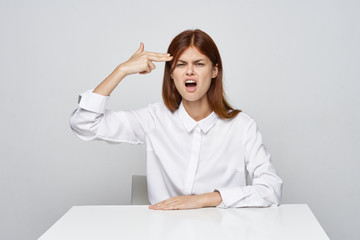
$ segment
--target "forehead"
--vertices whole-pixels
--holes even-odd
[[[180,55],[178,60],[185,60],[183,61],[190,60],[196,60],[200,59],[209,60],[207,56],[203,54],[195,47],[191,46],[192,47],[189,47]]]

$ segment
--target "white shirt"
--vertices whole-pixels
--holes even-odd
[[[219,207],[262,207],[278,205],[281,199],[282,181],[277,175],[271,161],[271,157],[262,142],[262,137],[255,122],[248,114],[241,112],[234,118],[230,120],[221,119],[213,112],[205,118],[197,122],[188,115],[182,103],[176,111],[172,113],[162,102],[153,103],[144,108],[133,111],[112,111],[105,108],[109,97],[100,95],[89,90],[79,96],[79,107],[71,114],[70,125],[73,131],[83,140],[103,140],[114,143],[146,144],[148,193],[149,201],[153,204],[178,195],[188,195],[219,191],[223,200]]]

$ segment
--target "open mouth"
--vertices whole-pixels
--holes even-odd
[[[185,82],[185,86],[187,90],[187,91],[191,92],[195,91],[197,85],[196,81],[192,80],[188,80]]]

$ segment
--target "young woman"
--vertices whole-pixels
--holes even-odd
[[[148,195],[151,209],[180,209],[199,208],[211,206],[224,207],[258,207],[277,206],[281,200],[282,181],[277,175],[271,161],[271,157],[263,145],[261,135],[254,120],[247,114],[231,107],[224,98],[222,79],[223,68],[219,52],[212,38],[204,32],[198,29],[184,31],[174,38],[168,49],[168,53],[159,53],[144,51],[144,46],[141,42],[139,49],[125,62],[121,64],[102,82],[94,90],[90,90],[80,95],[79,106],[70,117],[71,128],[83,140],[102,140],[119,143],[146,144]],[[126,76],[137,73],[146,74],[155,69],[154,62],[165,62],[165,68],[162,93],[163,102],[154,103],[135,111],[112,111],[107,109],[106,105],[111,93]]]

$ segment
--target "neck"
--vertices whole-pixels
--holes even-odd
[[[188,101],[184,99],[182,100],[184,107],[186,111],[195,121],[199,121],[205,118],[211,114],[212,112],[212,110],[208,101],[207,97],[206,97],[196,101]]]

